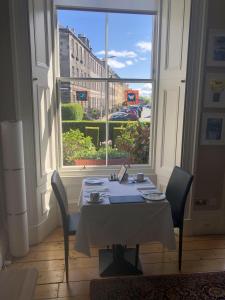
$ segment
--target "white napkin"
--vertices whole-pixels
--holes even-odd
[[[95,186],[85,186],[84,191],[85,192],[105,192],[109,190],[107,187]]]

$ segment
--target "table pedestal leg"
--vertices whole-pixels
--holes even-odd
[[[127,248],[121,245],[113,245],[112,249],[100,249],[99,252],[99,262],[100,276],[103,277],[112,276],[135,275],[139,275],[143,274],[140,262],[136,255],[136,249],[131,248]]]

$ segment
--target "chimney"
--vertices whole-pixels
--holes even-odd
[[[78,34],[78,38],[90,49],[90,44],[89,39],[82,34]]]

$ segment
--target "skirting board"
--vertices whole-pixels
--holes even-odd
[[[7,242],[6,235],[2,232],[0,230],[0,271],[2,268],[4,263],[6,252],[7,246]]]
[[[190,221],[190,226],[189,224],[191,234],[193,235],[197,235],[218,234],[224,234],[225,232],[225,224],[224,211],[222,208],[221,210],[209,211],[193,211],[191,215],[192,219]]]

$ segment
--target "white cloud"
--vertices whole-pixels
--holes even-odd
[[[140,93],[140,96],[150,96],[152,93],[152,85],[151,83],[147,83],[143,85],[143,88],[139,89]]]
[[[129,60],[127,60],[126,63],[128,66],[131,65],[133,65],[133,61]]]
[[[145,57],[139,57],[139,60],[142,61],[146,61],[148,59]]]
[[[140,50],[144,52],[148,52],[149,50],[149,53],[152,49],[152,44],[151,42],[141,41],[142,42],[138,42],[136,45]]]
[[[119,60],[114,59],[110,59],[108,60],[108,64],[111,68],[120,69],[126,67],[126,64],[118,61]]]
[[[129,58],[133,58],[137,56],[137,55],[134,51],[122,50],[124,51],[109,50],[108,52],[108,56],[122,57]],[[105,55],[105,51],[103,50],[96,52],[96,55],[101,55],[99,56],[103,55],[103,56]]]

